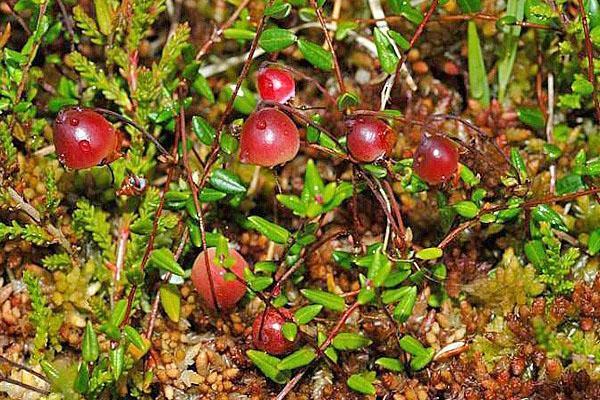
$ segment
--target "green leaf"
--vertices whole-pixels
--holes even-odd
[[[170,249],[166,248],[160,248],[152,251],[149,258],[149,263],[154,266],[165,270],[179,276],[184,276],[185,274],[183,269],[175,259],[173,254]]]
[[[178,322],[180,318],[181,304],[181,297],[180,293],[178,289],[175,285],[171,284],[163,284],[160,288],[159,293],[160,297],[160,301],[163,308],[168,317],[174,322]]]
[[[335,363],[337,363],[338,359],[338,355],[336,351],[332,346],[328,346],[323,352],[329,359]],[[318,346],[320,346],[324,343],[327,338],[327,337],[323,332],[319,330],[317,333],[317,342]]]
[[[427,353],[427,349],[415,338],[409,335],[405,335],[400,339],[399,343],[401,348],[405,351],[414,356],[423,355]]]
[[[521,122],[535,129],[543,129],[545,126],[545,120],[544,116],[539,107],[518,107],[517,112],[518,116]]]
[[[285,322],[282,326],[282,333],[285,339],[286,339],[291,342],[295,341],[298,330],[298,328],[296,324],[292,322]]]
[[[208,81],[202,74],[198,74],[194,80],[191,87],[196,92],[207,99],[210,104],[215,104],[215,97],[213,93],[210,85]],[[201,139],[200,139],[203,143],[205,142]],[[193,124],[193,118],[192,121]],[[213,138],[214,140],[214,135]]]
[[[82,341],[82,357],[85,362],[94,362],[98,358],[99,354],[99,345],[97,337],[92,325],[88,319],[85,329]]]
[[[336,349],[341,350],[357,350],[372,344],[372,340],[362,335],[353,333],[345,332],[341,332],[334,337],[332,344]]]
[[[314,305],[309,305],[301,308],[296,311],[294,315],[295,320],[299,325],[303,325],[308,323],[314,319],[321,311],[324,307],[320,304],[312,304]]]
[[[251,216],[247,218],[253,228],[274,242],[280,244],[286,244],[291,236],[290,232],[284,228],[261,217],[257,216]]]
[[[498,64],[498,96],[501,103],[505,96],[507,87],[511,76],[514,63],[516,56],[518,42],[521,30],[521,26],[509,26],[504,32],[502,42],[501,55]],[[504,18],[510,17],[514,20],[513,24],[523,20],[526,0],[508,0],[506,14]]]
[[[201,142],[207,145],[211,145],[214,141],[216,136],[216,132],[214,128],[204,118],[200,116],[192,116],[192,130]]]
[[[393,30],[388,30],[388,35],[402,50],[406,51],[410,49],[410,45],[409,41],[404,38],[401,34]]]
[[[475,13],[481,10],[481,1],[479,0],[457,0],[458,5],[463,12],[468,13]]]
[[[574,193],[581,189],[585,189],[585,185],[582,179],[582,175],[572,174],[568,174],[557,180],[556,185],[556,194],[561,195],[570,193]]]
[[[533,240],[526,243],[524,247],[524,251],[527,258],[534,266],[539,268],[545,263],[547,258],[545,249],[542,240]]]
[[[589,252],[592,256],[597,254],[600,250],[600,228],[597,229],[593,231],[592,231],[589,237],[588,242],[588,250]]]
[[[371,376],[367,376],[364,374],[353,374],[347,379],[347,383],[348,387],[357,392],[367,395],[376,395],[376,390],[372,383],[374,379],[374,376],[371,380]]]
[[[393,318],[401,322],[405,322],[411,315],[416,302],[417,294],[417,290],[416,286],[412,286],[410,291],[407,291],[406,295],[402,297],[395,307],[394,312]]]
[[[412,358],[410,364],[412,370],[417,371],[423,369],[426,365],[430,363],[436,351],[432,348],[427,348],[423,354],[420,354]]]
[[[264,11],[264,15],[276,19],[282,19],[288,17],[292,9],[292,5],[288,3],[281,0],[275,0],[272,5],[266,7]]]
[[[454,208],[459,215],[465,218],[471,219],[478,215],[479,211],[479,207],[475,203],[471,201],[461,201],[453,205]]]
[[[317,357],[315,352],[312,348],[304,347],[291,354],[286,357],[278,363],[277,368],[280,370],[289,370],[301,367],[309,364]]]
[[[572,82],[571,87],[572,91],[577,94],[583,96],[587,96],[592,94],[594,90],[593,84],[587,80],[584,76],[580,75],[576,75],[576,79]]]
[[[246,192],[246,188],[241,182],[240,178],[234,173],[228,170],[224,169],[217,169],[212,172],[210,179],[210,184],[216,189],[229,194],[241,194]]]
[[[294,44],[297,40],[297,36],[293,33],[287,29],[275,28],[270,28],[265,30],[264,31],[259,40],[259,46],[267,52],[277,52],[282,50]]]
[[[367,276],[372,282],[374,287],[378,287],[382,286],[391,272],[392,264],[389,260],[386,255],[384,255],[380,249],[373,256],[373,260],[371,265],[368,270],[368,274]]]
[[[228,39],[243,40],[251,40],[255,37],[255,32],[248,30],[244,29],[231,28],[223,30],[223,34],[224,38]]]
[[[279,194],[275,196],[279,202],[286,207],[293,211],[296,215],[300,216],[304,216],[306,212],[307,206],[298,196],[294,195],[289,195]]]
[[[567,233],[568,229],[563,220],[561,216],[547,204],[540,204],[532,210],[532,217],[535,221],[540,222],[547,222],[553,227],[563,231]]]
[[[121,299],[115,303],[113,310],[108,321],[110,325],[111,324],[115,326],[119,326],[125,318],[127,310],[127,299]]]
[[[425,248],[417,252],[415,256],[420,259],[425,260],[431,260],[439,258],[443,255],[443,250],[440,248],[436,247],[433,247],[429,248]]]
[[[382,294],[381,298],[384,304],[389,304],[394,303],[407,296],[412,296],[412,293],[416,294],[417,288],[413,286],[404,286],[397,289],[385,290]]]
[[[87,364],[84,362],[80,362],[78,369],[78,373],[74,383],[74,388],[77,393],[84,394],[88,391],[89,387],[89,372]]]
[[[137,330],[128,325],[123,328],[123,334],[127,341],[137,348],[140,351],[144,353],[149,350],[148,344]]]
[[[114,19],[112,14],[111,5],[108,0],[94,0],[94,7],[97,21],[99,28],[103,35],[108,36],[113,33],[113,23]]]
[[[388,370],[390,370],[394,372],[401,372],[404,370],[404,366],[400,360],[396,358],[382,357],[375,361],[375,364],[380,366]]]
[[[468,60],[469,84],[471,97],[479,101],[484,107],[488,107],[490,102],[490,92],[484,60],[476,25],[474,21],[468,21],[468,28],[467,42],[468,52]]]
[[[113,378],[116,382],[119,379],[123,371],[125,360],[125,351],[123,346],[118,346],[115,348],[110,350],[109,355],[109,359]]]
[[[247,350],[246,353],[248,357],[263,373],[267,377],[277,383],[282,384],[288,381],[290,376],[289,371],[282,371],[277,368],[281,360],[264,352],[255,350]]]
[[[390,43],[388,37],[378,28],[374,28],[374,40],[376,47],[379,60],[384,71],[389,74],[393,74],[395,72],[397,63],[398,63],[398,58],[394,52],[393,48]]]
[[[335,311],[344,311],[345,307],[345,303],[344,298],[338,295],[317,289],[302,289],[300,293],[310,301],[321,305],[328,309]]]
[[[337,102],[338,109],[341,111],[345,110],[351,107],[357,106],[360,102],[360,100],[357,94],[350,92],[344,92],[338,97]]]
[[[331,71],[333,68],[333,57],[331,53],[323,48],[319,45],[302,38],[298,40],[298,47],[300,51],[306,60],[314,66],[322,70],[327,71]]]
[[[350,31],[351,31],[359,27],[359,26],[356,22],[352,21],[342,21],[338,23],[337,29],[335,33],[335,38],[337,41],[341,41],[345,39]]]

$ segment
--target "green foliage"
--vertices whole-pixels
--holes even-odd
[[[542,238],[540,243],[544,243],[541,247],[542,254],[535,258],[533,256],[534,252],[527,255],[530,260],[538,270],[540,274],[539,278],[543,282],[547,284],[549,290],[556,295],[565,294],[573,290],[574,282],[569,277],[572,268],[576,263],[580,256],[579,248],[571,247],[562,252],[562,245],[561,241],[557,239],[549,228],[545,225],[541,227]],[[539,254],[539,251],[534,254]]]
[[[53,242],[54,240],[50,234],[43,228],[37,225],[33,224],[22,225],[13,220],[10,226],[0,222],[0,242],[7,239],[11,240],[19,238],[39,246],[46,245]]]
[[[470,93],[471,97],[481,102],[484,107],[488,106],[490,102],[490,92],[484,60],[476,25],[474,21],[468,21],[468,34],[467,38],[468,48],[468,63],[469,77]]]
[[[108,217],[108,214],[95,206],[84,200],[80,200],[77,204],[77,208],[73,214],[73,219],[74,225],[79,234],[87,233],[90,234],[93,240],[102,251],[105,258],[112,258],[112,251],[111,224],[107,221]]]
[[[76,24],[82,31],[84,35],[90,39],[92,43],[99,45],[103,45],[105,42],[105,38],[103,34],[99,31],[96,23],[93,18],[88,15],[81,6],[78,5],[73,8],[73,18]]]
[[[43,258],[42,263],[45,268],[50,271],[65,270],[71,268],[73,264],[70,255],[66,253],[58,253],[56,254],[49,255]]]
[[[67,56],[67,61],[81,76],[86,81],[89,86],[100,90],[107,99],[113,101],[118,105],[126,109],[131,109],[131,102],[126,93],[121,87],[116,79],[109,79],[103,71],[99,69],[96,65],[80,53],[76,51]]]
[[[34,352],[34,356],[38,361],[42,356],[50,339],[53,345],[58,345],[58,339],[57,335],[62,323],[63,315],[54,312],[48,307],[46,298],[43,293],[39,279],[26,270],[23,276],[23,281],[27,287],[28,292],[31,303],[32,312],[29,315],[29,319],[35,329],[35,336],[33,342]]]
[[[478,302],[486,306],[500,311],[504,313],[510,312],[515,305],[523,305],[527,303],[528,298],[539,295],[543,291],[544,287],[536,275],[534,268],[530,266],[523,266],[515,255],[513,249],[509,248],[505,252],[499,266],[493,272],[490,277],[479,278],[463,287],[465,291]]]

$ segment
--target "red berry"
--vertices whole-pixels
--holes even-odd
[[[260,97],[264,100],[280,103],[285,103],[291,98],[295,96],[295,83],[294,79],[290,73],[284,69],[273,67],[265,67],[258,70],[257,81],[257,86]]]
[[[118,149],[119,136],[111,123],[100,114],[92,110],[77,107],[60,111],[55,120],[53,141],[60,162],[68,168],[79,169],[89,168],[111,160]]]
[[[449,139],[443,136],[437,135],[428,137],[424,135],[413,157],[413,167],[414,171],[421,179],[430,184],[439,184],[451,178],[458,168],[459,155],[456,145]]]
[[[240,160],[244,163],[248,163],[266,167],[272,167],[289,161],[295,157],[298,152],[300,143],[298,129],[292,120],[284,113],[274,108],[264,108],[255,112],[248,117],[242,129],[240,140]]]
[[[253,325],[253,341],[255,348],[265,351],[270,354],[275,355],[281,355],[289,352],[293,349],[295,342],[290,341],[285,338],[282,331],[283,324],[286,322],[292,322],[292,315],[288,310],[281,308],[276,310],[269,307],[266,312],[266,315],[262,312],[257,315]]]
[[[212,277],[214,288],[214,293],[220,310],[228,310],[234,308],[239,300],[243,297],[246,292],[246,288],[244,284],[236,279],[232,281],[225,280],[224,276],[227,272],[231,272],[243,279],[244,269],[249,266],[242,256],[234,249],[229,249],[229,256],[234,258],[235,262],[229,270],[218,264],[215,260],[216,251],[214,247],[206,250],[208,255],[209,267],[210,273]],[[216,310],[215,304],[212,294],[206,266],[206,257],[203,251],[197,257],[192,268],[191,279],[194,286],[210,309]]]
[[[361,162],[373,162],[391,152],[396,141],[396,134],[389,126],[377,118],[371,117],[359,118],[350,122],[350,131],[347,136],[347,147],[353,158]]]

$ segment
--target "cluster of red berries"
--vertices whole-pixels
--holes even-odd
[[[246,260],[234,249],[229,249],[229,256],[235,261],[228,270],[221,266],[215,258],[216,252],[215,248],[210,248],[197,256],[192,269],[191,277],[192,283],[207,306],[214,311],[221,310],[227,311],[235,307],[247,291],[243,276],[244,269],[248,267]],[[284,308],[276,310],[270,308],[264,314],[260,312],[253,323],[253,341],[256,348],[266,351],[274,355],[284,354],[292,350],[294,346],[294,342],[287,340],[283,334],[283,326],[286,321],[292,321],[292,314]],[[237,278],[233,280],[226,280],[224,275],[228,272],[233,273]],[[212,290],[209,279],[212,279]]]

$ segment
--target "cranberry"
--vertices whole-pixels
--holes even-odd
[[[414,171],[421,179],[430,184],[439,184],[451,178],[456,172],[458,168],[459,155],[456,145],[449,139],[443,136],[437,135],[428,137],[424,135],[414,155],[413,167]]]
[[[78,107],[60,111],[55,120],[53,141],[60,162],[68,168],[79,169],[88,168],[112,161],[118,152],[119,140],[119,135],[110,122],[100,114],[92,110]]]
[[[253,341],[254,345],[257,349],[265,351],[270,354],[275,355],[281,355],[290,352],[294,346],[294,342],[287,340],[284,336],[282,330],[283,324],[288,321],[292,322],[292,315],[288,310],[281,308],[276,310],[272,308],[267,308],[266,314],[262,312],[257,315],[253,325]]]
[[[216,252],[215,248],[210,248],[206,250],[208,254],[209,268],[214,287],[214,293],[220,310],[228,310],[234,308],[238,301],[243,297],[246,292],[245,284],[236,279],[232,281],[225,280],[224,275],[228,272],[232,272],[242,279],[244,270],[248,265],[242,256],[235,249],[229,249],[229,256],[234,258],[235,262],[232,267],[228,270],[216,262],[215,257]],[[202,251],[197,257],[192,268],[191,279],[197,291],[211,309],[216,310],[215,304],[212,293],[206,266],[206,255]]]
[[[299,133],[297,128],[293,121],[284,113],[274,108],[264,108],[250,115],[243,126],[240,139],[240,160],[244,163],[248,163],[268,167],[272,167],[289,161],[295,157],[299,149]]]
[[[361,162],[372,162],[391,152],[396,140],[396,134],[389,126],[377,118],[371,117],[365,117],[350,121],[350,131],[347,136],[347,145],[352,157]]]
[[[257,78],[257,86],[260,97],[264,100],[280,103],[284,103],[295,96],[295,82],[290,72],[283,69],[275,67],[263,67],[258,71]]]

